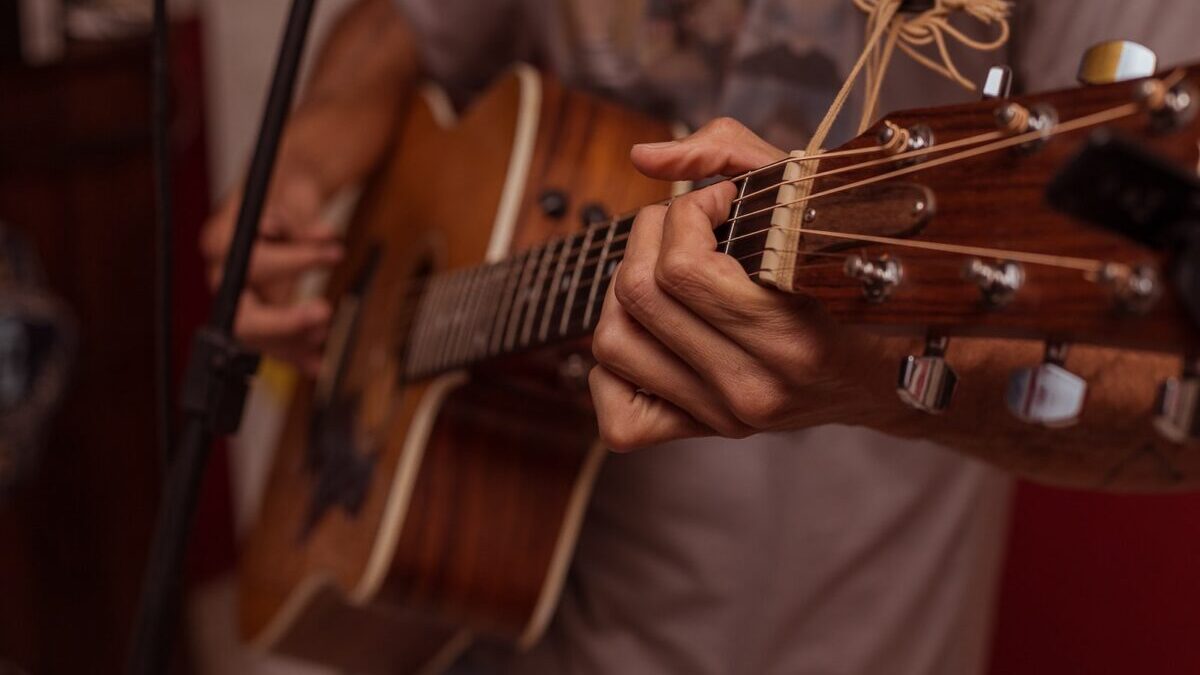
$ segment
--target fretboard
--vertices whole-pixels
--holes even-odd
[[[590,333],[598,320],[607,288],[624,251],[634,218],[630,216],[593,224],[580,231],[492,264],[435,275],[425,281],[409,336],[405,364],[405,379],[415,380],[477,364],[490,359],[576,338]],[[733,204],[729,219],[714,230],[719,250],[737,258],[750,275],[756,275],[765,242],[769,213],[747,218],[739,216],[773,204],[782,168],[735,181],[739,197],[766,188],[764,195]]]

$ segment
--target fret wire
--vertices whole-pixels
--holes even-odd
[[[480,275],[484,267],[477,267],[465,272],[456,298],[452,300],[456,308],[455,314],[455,325],[449,366],[454,366],[462,361],[466,347],[469,342],[471,317],[473,304],[476,299],[475,290]]]
[[[431,320],[429,315],[434,305],[432,299],[433,292],[437,283],[436,278],[425,277],[428,282],[424,284],[418,306],[415,322],[414,334],[407,353],[404,357],[406,370],[411,377],[419,369],[427,357],[425,352],[428,342],[427,337],[430,331]]]
[[[524,267],[511,310],[503,346],[506,351],[512,351],[514,347],[519,323],[528,300],[529,292],[528,285],[531,279],[532,274],[544,251],[541,247],[532,250],[530,255]]]
[[[494,267],[489,264],[481,265],[478,273],[473,276],[466,302],[467,309],[462,341],[459,351],[459,362],[471,362],[478,330],[479,316],[481,310],[484,306],[488,278]]]
[[[468,319],[473,286],[480,267],[464,270],[461,274],[461,279],[457,286],[454,296],[450,298],[451,304],[452,327],[449,337],[449,346],[446,367],[451,367],[460,360]]]
[[[486,301],[484,305],[485,311],[481,313],[477,324],[471,357],[475,360],[487,355],[491,332],[497,317],[500,297],[504,289],[502,282],[507,271],[501,263],[491,264],[486,287]]]
[[[440,346],[445,343],[442,337],[444,332],[445,316],[444,309],[445,305],[444,300],[452,277],[446,276],[439,276],[431,300],[431,312],[428,318],[429,325],[423,365],[424,370],[431,371],[436,368],[440,359]]]
[[[521,346],[528,346],[533,333],[533,328],[539,315],[539,309],[541,305],[542,292],[546,282],[550,264],[554,258],[559,242],[555,240],[545,247],[539,266],[532,297],[527,305],[529,309],[526,313],[524,324],[521,333],[520,342]]]
[[[532,249],[507,260],[507,268],[505,276],[505,289],[501,297],[501,303],[493,326],[488,353],[494,355],[500,351],[503,337],[509,316],[509,311],[515,299],[516,287],[520,274],[528,257],[532,254]]]
[[[566,304],[567,310],[560,321],[559,331],[560,335],[565,335],[570,322],[571,311],[578,286],[582,269],[582,264],[594,237],[596,222],[589,224],[586,230],[584,241],[580,249],[580,253],[575,265]]]
[[[485,310],[482,314],[477,329],[475,348],[473,352],[474,358],[482,358],[488,355],[493,330],[498,316],[501,299],[504,292],[505,282],[508,272],[508,266],[503,262],[498,262],[491,265],[491,271],[488,278],[488,290],[486,295]]]
[[[442,334],[442,345],[440,357],[437,366],[439,370],[446,370],[453,360],[455,343],[455,339],[458,333],[459,325],[460,308],[458,301],[462,296],[462,291],[468,275],[461,270],[453,273],[451,282],[448,286],[443,306],[448,309],[443,314],[445,318]]]
[[[735,204],[733,216],[725,221],[730,223],[730,238],[725,243],[724,253],[728,254],[732,239],[736,232],[736,227],[742,204],[742,198],[745,194],[750,178],[746,178],[741,181],[741,185],[738,191],[738,198]]]
[[[436,364],[438,338],[440,331],[442,305],[440,301],[446,286],[446,279],[439,276],[432,286],[430,298],[430,311],[425,320],[427,325],[421,365],[423,371],[430,371]]]
[[[609,225],[605,238],[605,242],[602,248],[593,277],[592,286],[590,290],[583,320],[584,329],[589,326],[593,315],[593,306],[595,299],[597,288],[597,280],[606,262],[612,239],[618,227],[619,221],[615,221]]]
[[[573,235],[567,237],[560,253],[551,289],[548,294],[549,306],[543,317],[538,335],[539,341],[543,342],[547,340],[550,324],[557,306],[557,300],[568,257],[573,250],[575,238]]]

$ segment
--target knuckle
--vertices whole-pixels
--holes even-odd
[[[737,135],[743,131],[744,127],[741,123],[730,117],[726,116],[716,118],[704,125],[704,129],[709,133],[715,136],[722,137],[727,137]]]
[[[772,428],[781,422],[787,411],[788,398],[784,388],[773,382],[760,382],[754,385],[740,388],[728,399],[729,408],[739,420],[753,429],[767,429]]]
[[[705,288],[703,268],[691,253],[679,251],[669,251],[664,253],[655,270],[655,281],[669,294],[675,296],[692,294]]]
[[[592,353],[596,360],[603,364],[611,364],[615,362],[621,350],[622,337],[620,333],[620,327],[611,322],[602,320],[594,331],[592,339]]]
[[[645,313],[651,310],[655,304],[658,292],[653,270],[649,267],[644,265],[630,265],[626,263],[622,268],[617,278],[614,289],[615,297],[621,306],[636,315]]]

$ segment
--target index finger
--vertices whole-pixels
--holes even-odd
[[[721,183],[693,193],[673,203],[664,220],[656,270],[657,280],[665,292],[743,348],[760,355],[772,345],[772,327],[792,326],[797,320],[798,308],[792,298],[765,288],[751,279],[741,261],[720,251],[713,226],[726,220],[734,192],[730,183]]]

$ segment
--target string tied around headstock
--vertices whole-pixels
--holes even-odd
[[[989,51],[998,49],[1008,41],[1010,4],[1007,0],[935,0],[932,7],[915,15],[900,11],[905,0],[851,0],[856,7],[868,15],[864,49],[809,143],[807,154],[818,153],[861,73],[865,70],[866,93],[859,128],[860,134],[869,126],[875,115],[882,84],[892,57],[898,48],[923,66],[971,91],[976,89],[976,85],[959,71],[949,50],[948,38],[975,51]],[[970,16],[986,26],[998,26],[997,36],[990,40],[982,40],[971,37],[951,23],[951,18],[956,12]],[[929,45],[935,45],[936,57],[921,52]]]

